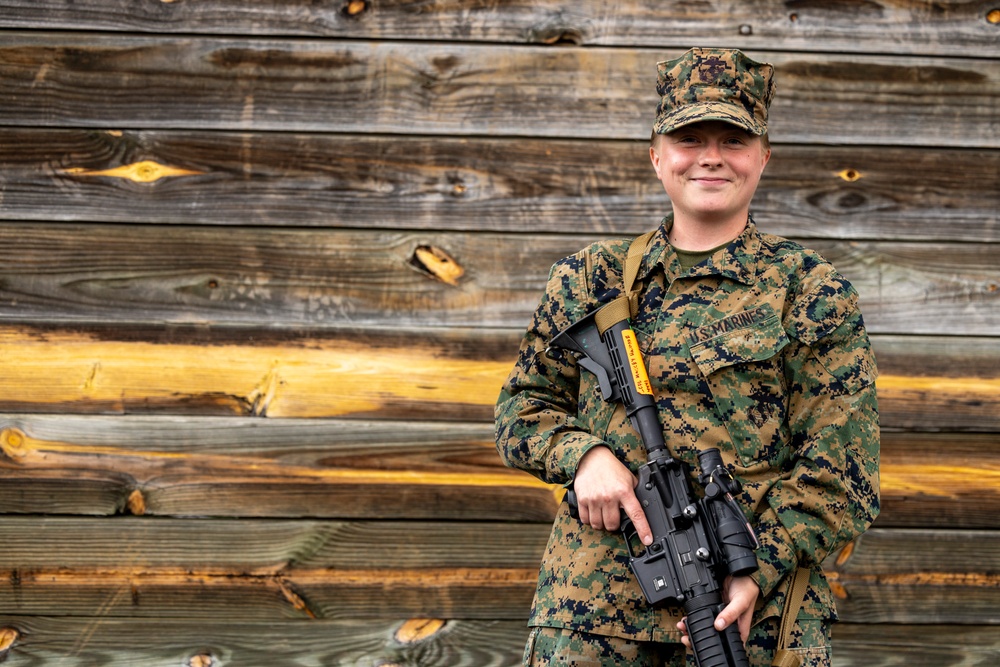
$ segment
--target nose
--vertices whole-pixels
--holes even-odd
[[[719,166],[722,162],[722,154],[719,143],[715,141],[708,141],[705,144],[699,156],[700,163],[704,166]]]

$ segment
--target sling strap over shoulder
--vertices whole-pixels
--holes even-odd
[[[595,315],[595,322],[601,334],[616,323],[634,317],[638,311],[638,291],[632,289],[649,243],[657,230],[652,230],[633,240],[629,247],[625,261],[623,272],[623,291],[619,297],[602,307]]]

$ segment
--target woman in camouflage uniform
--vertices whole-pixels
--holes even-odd
[[[658,66],[659,104],[649,156],[673,207],[649,242],[637,275],[638,311],[631,321],[645,358],[670,454],[696,468],[698,451],[715,446],[743,488],[738,499],[758,536],[758,572],[726,581],[726,604],[715,627],[738,623],[752,665],[763,667],[792,656],[804,667],[830,665],[829,626],[836,618],[834,601],[822,568],[823,559],[865,530],[877,515],[879,434],[875,388],[876,367],[853,287],[821,256],[785,239],[759,232],[749,212],[750,202],[771,153],[766,137],[767,110],[774,92],[773,68],[735,50],[695,49]],[[541,567],[529,623],[532,627],[525,653],[525,665],[685,665],[682,610],[648,606],[628,567],[628,554],[618,529],[621,510],[632,519],[643,541],[650,542],[649,528],[634,493],[635,470],[646,461],[644,448],[620,406],[604,401],[592,374],[580,371],[571,354],[545,350],[553,335],[621,294],[628,239],[597,243],[554,264],[540,305],[524,337],[517,362],[500,395],[496,410],[496,447],[506,463],[554,484],[573,484],[579,503],[579,520],[561,504]],[[780,621],[794,573],[801,568],[808,585],[784,652],[776,659]]]

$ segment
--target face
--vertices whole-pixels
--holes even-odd
[[[706,121],[682,127],[669,134],[656,136],[650,151],[650,157],[657,176],[671,200],[676,224],[738,225],[741,230],[749,212],[749,205],[770,155],[770,149],[764,148],[761,138],[750,134],[738,127],[721,121]]]

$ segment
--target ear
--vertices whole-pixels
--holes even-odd
[[[764,152],[761,167],[761,173],[763,173],[764,169],[768,163],[771,156],[771,149],[769,148]]]
[[[660,157],[658,153],[654,141],[654,144],[650,146],[649,151],[651,162],[658,179],[660,178]]]

